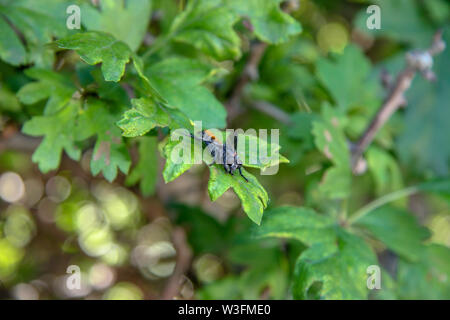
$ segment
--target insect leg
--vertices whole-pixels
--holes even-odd
[[[241,167],[238,167],[239,172],[242,177],[243,177],[246,182],[250,182],[248,180],[242,173]]]
[[[226,161],[227,160],[226,151],[226,143],[223,144],[222,152],[223,154],[222,153],[222,158],[224,169],[226,173],[231,173],[231,171]]]

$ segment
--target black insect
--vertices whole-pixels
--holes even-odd
[[[192,134],[191,135],[192,138],[202,141],[206,146],[213,159],[212,163],[209,164],[210,166],[214,164],[222,164],[226,173],[233,175],[237,169],[239,173],[247,183],[248,179],[242,174],[242,162],[239,158],[236,151],[237,145],[237,137],[235,134],[233,137],[234,146],[230,146],[230,144],[226,142],[224,143],[219,142],[215,135],[211,131],[207,130],[201,130],[201,137],[198,137]]]

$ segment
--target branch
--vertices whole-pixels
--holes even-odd
[[[247,84],[252,81],[258,79],[258,67],[263,56],[269,44],[259,41],[252,44],[250,48],[249,58],[240,77],[236,83],[226,104],[228,116],[228,123],[242,113],[241,102],[244,89]],[[283,7],[283,11],[289,13],[298,9],[299,4],[297,0],[289,0],[284,3]],[[248,20],[245,24],[249,29],[253,28]]]
[[[294,123],[291,119],[291,115],[274,105],[265,101],[254,101],[249,104],[252,108],[257,110],[268,115],[282,123],[286,125],[291,125]]]
[[[445,44],[442,38],[442,32],[438,31],[435,35],[431,46],[428,50],[420,51],[414,51],[407,53],[406,57],[407,63],[405,68],[397,77],[395,83],[391,85],[390,93],[356,144],[352,146],[351,150],[352,154],[352,169],[355,174],[362,174],[366,166],[360,164],[364,161],[362,156],[367,147],[370,145],[379,129],[384,125],[396,110],[406,104],[405,93],[410,87],[416,73],[420,72],[428,81],[435,80],[435,76],[431,69],[433,62],[433,57],[441,52],[445,49]]]
[[[238,115],[242,113],[241,105],[241,101],[244,89],[248,82],[258,79],[258,67],[268,45],[262,42],[258,42],[251,45],[250,52],[250,56],[244,68],[243,72],[237,82],[226,105],[228,113],[228,119],[231,120],[238,116]]]

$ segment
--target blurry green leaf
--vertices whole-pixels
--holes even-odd
[[[231,187],[240,199],[242,203],[243,209],[252,221],[259,225],[261,221],[264,209],[265,209],[269,200],[267,193],[255,177],[243,169],[242,170],[243,174],[249,181],[247,182],[241,177],[237,173],[233,176],[224,172],[220,167],[220,169],[216,166],[210,166],[210,179],[208,183],[208,190],[211,200],[214,201],[218,199],[226,191]]]
[[[440,176],[448,176],[450,165],[450,143],[447,142],[450,135],[450,109],[447,102],[450,101],[450,66],[448,62],[450,58],[450,51],[448,48],[435,58],[433,70],[436,72],[437,81],[431,82],[427,81],[420,76],[417,76],[412,85],[411,89],[407,91],[406,98],[408,102],[408,106],[405,110],[405,128],[399,137],[396,146],[401,160],[411,165],[418,170],[431,170],[436,174]],[[447,28],[443,38],[446,43],[450,44],[450,28]]]
[[[269,294],[268,298],[277,299],[285,299],[288,287],[288,266],[287,259],[279,249],[278,243],[268,243],[252,242],[252,243],[233,246],[229,252],[228,257],[229,261],[235,264],[242,265],[247,267],[240,275],[238,284],[241,295],[241,299],[250,300],[260,299],[264,295]]]
[[[38,81],[28,83],[18,91],[17,95],[21,102],[25,104],[33,104],[42,100],[48,99],[45,107],[44,114],[48,115],[53,114],[58,111],[69,103],[77,89],[67,77],[62,74],[47,70],[34,68],[30,68],[25,71],[25,74],[29,77]]]
[[[21,106],[19,101],[15,94],[5,87],[0,84],[0,111],[2,111],[17,112],[21,110]]]
[[[358,224],[367,228],[377,238],[387,245],[387,247],[405,258],[414,261],[416,261],[422,257],[425,247],[423,241],[430,236],[430,232],[425,228],[418,224],[415,217],[410,213],[402,209],[388,206],[383,206],[371,212],[358,220]]]
[[[139,160],[136,166],[132,170],[128,176],[126,180],[126,185],[133,185],[140,181],[140,189],[143,195],[146,196],[152,195],[154,193],[157,181],[159,165],[157,164],[159,163],[157,155],[157,137],[141,137],[139,140]]]
[[[376,264],[376,257],[369,246],[365,243],[363,239],[348,233],[342,229],[338,229],[338,238],[336,243],[323,243],[314,245],[302,253],[296,264],[294,274],[293,294],[295,299],[303,299],[307,297],[308,289],[317,282],[321,283],[320,293],[320,297],[326,299],[366,299],[368,294],[367,283],[366,285],[368,275],[366,272],[368,266]]]
[[[235,59],[239,58],[240,54],[240,39],[233,29],[233,24],[237,21],[238,17],[231,9],[226,7],[225,2],[221,0],[194,0],[188,2],[186,9],[175,18],[172,25],[169,36],[177,41],[189,44],[200,50],[206,54],[218,60]]]
[[[85,4],[81,7],[82,17],[81,21],[86,28],[91,31],[103,31],[111,34],[117,39],[124,42],[134,51],[138,49],[144,37],[150,20],[151,4],[151,0],[102,0],[98,9],[89,4]]]
[[[210,253],[219,253],[227,247],[226,239],[227,235],[227,226],[223,224],[199,208],[188,207],[183,205],[174,205],[173,207],[177,213],[177,217],[176,219],[177,223],[187,227],[189,243],[192,247],[195,253],[195,254]]]
[[[302,31],[301,25],[292,17],[281,10],[280,6],[281,0],[249,0],[245,1],[237,0],[230,0],[226,3],[239,14],[250,19],[256,36],[262,41],[277,44],[288,40],[290,36],[296,35]]]
[[[118,82],[124,74],[126,64],[130,61],[132,54],[131,49],[124,43],[116,39],[112,36],[106,33],[100,32],[88,32],[84,33],[78,33],[73,35],[56,41],[56,43],[59,48],[75,50],[86,63],[93,65],[103,62],[101,68],[106,81],[113,81]]]
[[[432,244],[426,247],[426,254],[420,262],[409,263],[401,259],[398,265],[397,282],[398,294],[401,299],[441,299],[446,300],[450,299],[450,248],[436,244]]]
[[[221,128],[225,127],[226,111],[222,104],[218,101],[210,90],[201,85],[214,71],[212,68],[198,61],[182,58],[169,58],[155,64],[151,65],[145,69],[145,73],[153,85],[168,102],[169,105],[178,109],[187,115],[193,121],[202,121],[203,128]]]
[[[239,279],[235,276],[230,275],[206,285],[199,289],[196,293],[196,298],[202,300],[209,300],[224,299],[228,300],[233,299],[240,299],[239,284]]]
[[[51,50],[45,46],[48,42],[52,41],[52,37],[62,37],[69,33],[65,23],[65,8],[71,4],[67,1],[55,0],[41,0],[37,6],[37,1],[29,0],[3,0],[0,4],[0,30],[2,30],[0,37],[0,57],[10,64],[17,65],[21,65],[27,63],[33,63],[39,67],[50,67],[53,62],[53,54]],[[9,24],[10,23],[20,32],[24,39],[25,48],[19,36]],[[52,10],[57,7],[60,11]]]
[[[366,152],[366,156],[368,167],[373,177],[375,182],[376,192],[377,195],[380,195],[394,191],[402,188],[403,186],[402,178],[399,166],[395,158],[388,153],[381,149],[375,146],[371,146]]]
[[[252,236],[257,238],[266,237],[272,237],[292,239],[296,239],[309,246],[317,243],[326,242],[333,242],[336,237],[335,229],[336,221],[328,216],[317,214],[313,209],[298,207],[278,207],[265,212],[260,226],[252,229]]]
[[[375,81],[369,78],[371,68],[371,64],[358,47],[351,45],[346,47],[343,54],[337,54],[333,55],[333,60],[323,58],[317,61],[316,66],[317,77],[324,85],[331,95],[334,100],[336,105],[340,110],[345,111],[350,110],[357,107],[364,108],[371,110],[379,105],[376,96],[378,85]]]
[[[12,245],[9,241],[4,238],[0,238],[0,280],[4,280],[8,278],[15,270],[17,265],[22,259],[25,253],[21,248],[18,248]]]
[[[330,123],[323,121],[314,121],[312,132],[315,138],[315,143],[317,147],[329,160],[333,162],[335,166],[330,168],[325,172],[319,187],[320,192],[329,197],[334,199],[347,197],[350,192],[351,184],[350,156],[347,143],[343,132],[336,126]]]
[[[90,163],[91,171],[94,176],[101,172],[106,179],[111,182],[117,177],[117,168],[127,175],[131,162],[126,146],[122,140],[119,128],[115,124],[120,114],[120,110],[114,110],[114,108],[105,104],[99,100],[88,100],[86,104],[86,110],[80,114],[78,121],[77,136],[81,141],[91,136],[96,135],[97,139],[93,152],[92,158]]]
[[[76,100],[71,100],[67,105],[57,112],[51,115],[35,116],[25,123],[22,129],[23,133],[34,136],[44,136],[44,137],[38,148],[34,152],[32,158],[33,162],[38,163],[40,169],[44,174],[52,170],[58,168],[61,158],[62,151],[65,150],[70,158],[75,160],[79,160],[81,153],[80,149],[75,145],[76,138],[75,133],[76,119],[80,106],[80,102]]]
[[[5,61],[13,65],[19,65],[24,63],[26,57],[26,53],[25,49],[17,35],[13,29],[9,25],[4,19],[0,19],[0,28],[2,31],[0,34],[0,58]]]
[[[381,28],[377,29],[369,30],[366,25],[366,21],[371,14],[367,13],[365,8],[358,13],[355,19],[355,24],[360,31],[377,35],[387,36],[399,41],[407,42],[416,47],[421,47],[428,46],[434,32],[433,26],[427,21],[418,1],[412,0],[398,0],[394,1],[388,0],[374,0],[372,2],[380,7],[381,15]]]

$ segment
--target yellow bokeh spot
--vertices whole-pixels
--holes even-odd
[[[318,45],[325,53],[330,52],[337,52],[339,53],[343,51],[347,44],[349,39],[348,32],[346,28],[342,24],[333,22],[335,23],[329,23],[322,26],[319,30],[317,36],[317,41]]]

